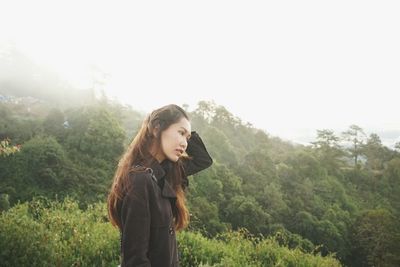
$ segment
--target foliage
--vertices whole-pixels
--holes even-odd
[[[77,202],[66,199],[62,202],[53,202],[40,198],[27,203],[17,205],[6,212],[2,213],[0,217],[0,266],[117,266],[119,258],[119,234],[108,221],[105,205],[101,203],[89,206],[85,211],[80,210]]]
[[[233,266],[231,267],[240,266],[296,266],[330,266],[328,267],[341,266],[339,262],[332,257],[322,257],[318,255],[305,254],[300,248],[290,249],[285,246],[280,246],[275,238],[259,238],[252,236],[245,230],[226,232],[211,240],[204,237],[198,233],[183,232],[178,235],[179,248],[181,252],[181,262],[182,266]]]
[[[0,156],[8,156],[17,152],[20,150],[20,146],[18,145],[10,145],[10,141],[9,139],[5,139],[5,140],[0,141]]]
[[[189,178],[190,184],[187,194],[191,218],[190,231],[181,233],[181,241],[187,245],[183,249],[196,248],[181,254],[188,263],[216,266],[262,266],[261,262],[269,262],[271,266],[314,265],[317,260],[307,253],[318,253],[323,256],[332,254],[348,266],[397,266],[396,254],[400,212],[400,156],[398,143],[393,150],[383,145],[378,135],[371,133],[367,136],[361,127],[352,124],[340,137],[330,129],[318,130],[316,140],[309,145],[293,144],[272,136],[240,120],[223,107],[203,100],[190,115],[193,129],[199,133],[214,160],[212,167]],[[0,156],[0,208],[3,220],[16,220],[15,213],[20,213],[20,222],[6,227],[7,235],[21,241],[18,246],[25,249],[28,255],[45,265],[57,265],[54,260],[61,255],[69,257],[68,264],[81,264],[93,261],[94,252],[88,247],[69,236],[61,237],[43,226],[42,216],[32,212],[32,202],[24,209],[24,202],[41,195],[51,200],[68,201],[85,209],[99,202],[104,203],[118,159],[140,125],[143,115],[129,107],[104,99],[89,104],[65,108],[30,98],[27,104],[0,103],[0,139],[14,140],[1,148],[22,144],[19,152]],[[248,232],[234,242],[222,237],[245,227]],[[79,224],[78,219],[65,223],[60,219],[59,223],[72,231],[74,224]],[[56,215],[55,203],[38,209]],[[40,257],[26,245],[30,242],[42,250]],[[71,250],[74,241],[86,255]],[[266,241],[248,239],[249,235],[259,236],[261,233]],[[68,215],[85,217],[88,209]],[[275,249],[273,241],[292,250]],[[55,232],[57,223],[49,219],[48,223]],[[80,232],[91,231],[81,226],[77,226]],[[373,246],[370,240],[379,241],[380,246]],[[117,263],[117,256],[108,262]],[[47,249],[46,242],[55,249]],[[33,229],[34,233],[29,234],[27,229]],[[307,262],[309,255],[313,260]]]
[[[366,258],[362,257],[357,264],[367,264],[371,266],[400,266],[400,256],[397,254],[400,249],[400,232],[398,228],[396,228],[396,219],[389,211],[382,209],[377,210],[369,210],[361,214],[354,225],[354,234],[355,254],[367,255]]]
[[[106,207],[104,203],[98,203],[90,206],[85,210],[79,209],[77,202],[67,199],[62,202],[54,202],[44,198],[37,198],[28,203],[19,204],[0,215],[0,266],[117,266],[119,261],[119,233],[108,221],[106,213]],[[181,266],[197,266],[206,264],[210,266],[341,266],[333,257],[322,257],[318,254],[314,255],[304,253],[300,248],[289,249],[285,243],[280,242],[274,238],[256,238],[244,230],[224,232],[213,239],[208,239],[199,233],[185,231],[178,233],[178,238]]]

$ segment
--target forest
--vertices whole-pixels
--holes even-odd
[[[338,133],[330,129],[317,129],[315,140],[305,145],[285,141],[240,119],[224,107],[213,102],[199,101],[196,107],[189,109],[188,105],[181,105],[188,111],[193,129],[199,133],[214,161],[212,167],[189,178],[189,187],[186,193],[191,216],[189,227],[178,234],[181,266],[400,266],[400,142],[388,147],[383,144],[378,134],[367,132],[358,125],[349,125],[346,131]],[[42,69],[17,50],[12,48],[2,55],[0,67],[0,266],[117,266],[119,261],[119,232],[109,224],[106,208],[106,199],[119,158],[133,138],[146,114],[103,95],[96,95],[93,90],[78,90],[49,70]]]
[[[223,107],[213,102],[200,101],[194,110],[188,111],[193,127],[202,137],[214,161],[212,168],[191,177],[187,197],[191,218],[190,227],[178,235],[182,266],[400,266],[400,234],[399,214],[400,206],[400,144],[396,144],[393,149],[384,146],[376,133],[366,133],[358,125],[350,125],[347,131],[340,133],[327,129],[317,130],[316,139],[308,145],[301,145],[282,140],[246,123]],[[108,221],[105,202],[119,157],[133,137],[145,115],[130,107],[106,98],[93,98],[85,104],[62,104],[32,94],[25,96],[2,95],[0,107],[0,266],[117,266],[119,259],[119,233]]]

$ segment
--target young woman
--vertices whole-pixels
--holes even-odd
[[[191,125],[185,111],[177,105],[167,105],[152,112],[144,121],[139,131],[118,164],[108,199],[108,208],[110,220],[114,226],[118,227],[121,233],[121,253],[122,259],[121,266],[161,266],[166,267],[179,265],[175,231],[182,229],[188,224],[189,216],[185,203],[185,197],[184,190],[188,185],[187,177],[208,167],[213,163],[198,133],[191,131]]]

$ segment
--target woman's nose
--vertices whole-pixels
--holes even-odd
[[[181,140],[181,144],[180,144],[183,149],[186,150],[187,146],[187,141],[185,137],[182,142]]]

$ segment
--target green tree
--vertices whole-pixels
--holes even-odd
[[[376,210],[369,210],[363,213],[356,221],[354,225],[354,243],[355,247],[362,259],[370,266],[400,266],[400,258],[398,252],[400,249],[400,233],[396,224],[397,221],[389,211],[382,209]]]
[[[323,255],[327,255],[329,253],[335,252],[339,252],[339,255],[342,259],[345,253],[346,253],[345,240],[339,230],[331,221],[327,220],[321,220],[317,222],[315,230],[316,238],[311,240],[316,244],[324,244],[322,249]]]
[[[20,107],[17,105],[6,105],[0,104],[0,140],[9,139],[13,140],[13,142],[21,144],[26,141],[42,132],[40,121],[41,119],[26,112],[26,107]]]
[[[10,207],[9,196],[8,194],[4,194],[0,193],[0,214],[3,211],[7,211]]]
[[[264,194],[264,198],[262,202],[261,203],[265,210],[266,210],[271,214],[271,218],[272,222],[280,222],[284,219],[284,215],[288,213],[289,209],[284,199],[284,195],[281,188],[280,184],[274,183],[276,182],[270,182],[272,183],[266,185],[263,192]]]
[[[249,151],[243,158],[242,164],[235,166],[236,171],[242,179],[243,183],[242,187],[245,195],[251,195],[256,198],[257,202],[262,203],[265,197],[264,193],[261,189],[271,182],[276,180],[276,169],[274,164],[271,158],[266,151],[256,150],[254,151]]]
[[[224,165],[217,162],[213,164],[213,168],[211,168],[215,170],[215,172],[213,175],[212,179],[217,179],[221,182],[222,186],[222,193],[224,197],[225,200],[228,201],[235,196],[239,195],[243,195],[243,193],[242,186],[243,182],[242,178],[238,176],[235,172],[228,168]]]
[[[197,196],[205,197],[208,201],[216,203],[221,203],[224,199],[223,189],[223,185],[213,168],[211,168],[197,174],[193,178],[190,183],[190,192]]]
[[[201,117],[208,123],[210,123],[212,120],[215,114],[215,102],[201,101],[197,103],[199,104],[198,105],[196,109],[195,109],[193,113]]]
[[[211,156],[218,161],[225,164],[229,166],[233,166],[237,164],[237,158],[234,151],[234,148],[227,137],[224,132],[217,128],[210,126],[212,127],[207,127],[203,133],[202,137],[207,144],[207,148]]]
[[[291,166],[293,171],[297,178],[301,180],[307,178],[315,179],[319,179],[326,176],[326,170],[322,167],[320,162],[311,151],[302,150],[292,154],[286,161],[287,165]]]
[[[208,236],[214,236],[218,233],[228,230],[227,229],[226,225],[220,222],[219,214],[219,210],[217,204],[208,200],[204,197],[194,197],[189,200],[190,205],[189,210],[190,208],[191,217],[190,228],[192,229],[199,230],[203,233]]]
[[[52,108],[46,117],[43,122],[43,128],[44,132],[46,135],[50,135],[56,138],[57,140],[58,141],[62,143],[67,129],[63,126],[65,121],[63,112],[57,108]]]
[[[343,139],[351,143],[351,146],[347,150],[351,153],[350,154],[354,160],[354,164],[355,168],[358,168],[358,161],[359,157],[362,153],[362,148],[365,141],[366,136],[362,128],[356,125],[351,125],[348,130],[342,133]]]
[[[6,162],[11,167],[6,173],[4,179],[5,186],[14,188],[5,193],[10,194],[10,199],[13,204],[18,200],[29,200],[35,195],[43,195],[53,198],[57,195],[61,197],[76,189],[78,177],[62,146],[52,137],[45,137],[37,136],[23,144],[21,151]],[[0,162],[1,167],[3,162]],[[10,193],[14,191],[14,194]]]
[[[268,232],[268,228],[270,221],[270,214],[266,213],[254,198],[249,196],[235,196],[224,211],[225,217],[232,225],[234,229],[236,229],[244,227],[252,233],[264,233]]]
[[[338,170],[343,164],[342,157],[345,155],[339,143],[340,139],[336,136],[332,130],[323,129],[325,130],[317,130],[317,140],[311,143],[316,151],[321,164],[331,173],[336,174]]]
[[[292,227],[291,228],[295,231],[293,231],[310,240],[315,240],[316,238],[315,234],[316,235],[315,231],[316,227],[318,221],[317,218],[310,213],[306,211],[300,211],[298,212],[297,212],[292,223]]]
[[[87,156],[85,162],[90,163],[90,158],[102,159],[111,162],[116,160],[121,154],[123,150],[123,146],[125,137],[125,133],[116,118],[112,116],[110,112],[105,108],[97,106],[93,106],[74,110],[68,113],[68,120],[70,127],[67,134],[67,147],[71,150],[77,151],[76,155]]]
[[[387,180],[387,184],[389,184],[389,194],[388,194],[391,200],[391,205],[392,205],[397,216],[400,216],[400,158],[394,158],[388,162],[384,174]]]
[[[12,145],[11,146],[9,138],[4,140],[0,141],[0,156],[4,156],[5,157],[15,153],[19,151],[20,150],[20,146],[18,145]]]
[[[396,142],[394,146],[395,150],[398,152],[400,152],[400,142]]]

